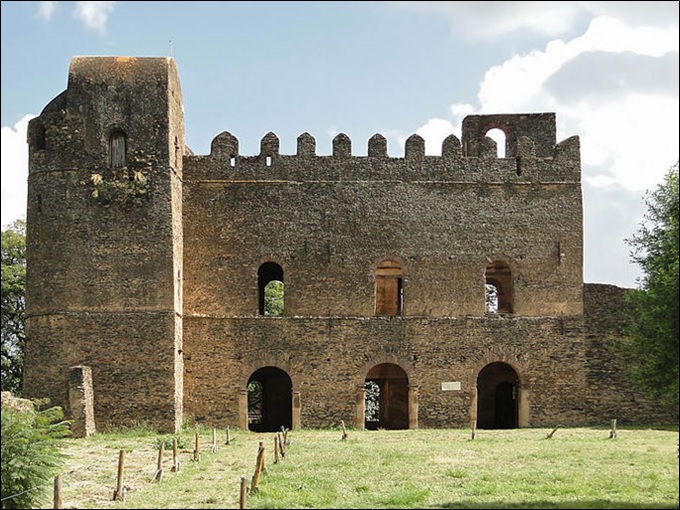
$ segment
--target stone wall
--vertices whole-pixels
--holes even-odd
[[[363,384],[376,365],[391,364],[379,374],[408,381],[393,393],[408,400],[410,427],[461,427],[477,415],[479,373],[492,362],[504,363],[501,373],[516,374],[518,426],[601,425],[616,417],[621,424],[677,420],[677,411],[656,409],[630,384],[612,347],[620,331],[621,290],[611,286],[584,286],[580,143],[576,135],[557,143],[554,112],[471,116],[464,120],[461,140],[452,134],[443,141],[441,156],[425,156],[424,140],[415,134],[407,138],[403,157],[388,157],[386,139],[378,133],[368,141],[367,156],[352,156],[352,142],[344,133],[334,137],[332,156],[317,156],[315,138],[306,132],[299,136],[296,155],[282,155],[274,132],[262,137],[259,155],[240,155],[237,138],[225,131],[213,138],[209,155],[193,155],[184,142],[183,102],[176,64],[169,58],[74,57],[67,86],[29,125],[25,395],[68,404],[69,370],[77,365],[91,367],[95,419],[99,427],[147,422],[164,431],[178,430],[183,418],[213,425],[246,426],[247,383],[256,370],[274,366],[292,382],[292,419],[296,426],[337,426],[341,420],[363,426]],[[285,287],[283,317],[262,316],[258,270],[265,263],[276,264]],[[485,313],[486,268],[500,268],[513,313]],[[385,317],[377,302],[379,270],[398,275],[401,297],[397,315]],[[494,141],[485,134],[494,127],[505,132],[505,157],[498,158]]]

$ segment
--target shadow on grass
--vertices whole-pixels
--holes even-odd
[[[490,502],[481,503],[473,500],[461,500],[456,502],[444,503],[430,508],[457,509],[510,509],[514,508],[521,509],[632,509],[678,509],[678,502],[665,504],[648,504],[648,505],[623,501],[593,500],[567,501],[568,502],[550,501],[512,502],[513,503],[499,502],[496,503]]]

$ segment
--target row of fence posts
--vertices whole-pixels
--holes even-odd
[[[259,442],[255,471],[251,480],[250,493],[258,492],[259,488],[259,481],[262,473],[266,471],[265,460],[265,448],[263,442]],[[124,476],[125,450],[121,449],[119,453],[116,488],[113,493],[113,501],[125,501],[126,489],[123,483]],[[278,463],[280,458],[285,458],[288,442],[288,429],[281,427],[281,431],[274,436],[274,464]],[[164,444],[161,440],[159,447],[156,470],[152,480],[160,482],[163,477],[162,461],[164,450]],[[61,484],[61,474],[55,478],[54,487],[54,508],[62,509]],[[245,509],[248,490],[246,477],[241,477],[240,496],[240,508]],[[178,452],[177,438],[173,438],[173,455],[172,472],[179,472],[180,466]],[[194,439],[193,460],[197,462],[200,461],[200,452],[199,435],[197,432]],[[216,429],[212,428],[212,441],[209,449],[211,453],[217,452]],[[230,446],[231,442],[230,428],[226,428],[226,444]],[[345,431],[343,437],[347,437]]]
[[[120,449],[119,454],[117,472],[117,479],[116,488],[113,492],[113,501],[125,501],[125,497],[127,488],[123,483],[124,477],[125,449]],[[63,508],[62,493],[62,475],[57,475],[54,479],[53,502],[53,508],[58,509]],[[164,451],[164,443],[162,440],[159,446],[156,470],[151,480],[161,482],[163,476],[163,470],[162,463]],[[180,465],[178,453],[178,445],[177,438],[173,438],[172,445],[173,458],[171,472],[178,472],[180,469]],[[193,454],[193,461],[200,461],[199,434],[196,432]],[[216,429],[212,428],[212,441],[210,447],[210,452],[213,453],[217,452],[217,436]],[[230,445],[232,440],[229,426],[226,427],[226,445]]]
[[[250,493],[258,492],[261,473],[266,470],[265,463],[265,446],[260,440],[256,460],[255,471],[251,479]],[[125,450],[121,449],[119,455],[117,474],[117,484],[113,494],[113,501],[125,501],[126,488],[123,484],[123,479],[125,455]],[[281,427],[281,431],[274,436],[274,463],[276,464],[285,457],[288,442],[287,437],[288,429]],[[54,509],[62,509],[62,478],[60,474],[54,478]],[[163,477],[162,461],[164,450],[164,444],[161,440],[159,447],[156,470],[152,480],[160,482]],[[240,477],[240,509],[246,509],[248,486],[246,477]],[[172,472],[178,472],[180,467],[177,438],[173,438],[172,448],[173,452]],[[195,440],[193,454],[193,461],[200,461],[199,434],[195,432]],[[210,448],[211,453],[217,452],[216,428],[212,428],[212,440]],[[610,439],[617,438],[617,419],[611,420]],[[476,420],[471,420],[470,426],[471,430],[471,439],[474,440],[476,436]],[[346,440],[349,436],[343,419],[341,422],[342,434],[341,440]],[[226,427],[226,445],[231,445],[230,427]],[[550,439],[561,425],[557,425],[546,435],[546,439]]]
[[[265,448],[264,443],[260,440],[256,457],[254,474],[251,479],[250,489],[249,491],[246,477],[241,477],[240,482],[240,493],[239,508],[244,510],[247,506],[247,495],[250,491],[251,494],[258,491],[261,474],[266,471],[265,460]],[[280,431],[274,437],[274,464],[279,463],[279,458],[284,459],[286,454],[288,442],[287,435],[289,430],[282,426]]]
[[[611,427],[609,437],[611,439],[617,438],[617,420],[612,418],[611,423]],[[476,432],[477,424],[476,420],[470,420],[471,440],[474,440],[476,437]],[[557,424],[546,436],[546,440],[552,438],[554,434],[561,425]],[[344,432],[344,422],[343,425],[343,439],[345,439]]]

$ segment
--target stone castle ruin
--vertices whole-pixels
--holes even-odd
[[[209,155],[195,155],[185,144],[182,91],[175,62],[171,58],[73,57],[66,86],[29,125],[25,395],[44,398],[99,427],[147,422],[162,431],[176,431],[184,420],[258,431],[350,424],[362,428],[468,427],[474,420],[479,428],[606,424],[615,417],[622,423],[677,422],[677,412],[658,409],[632,386],[610,346],[620,333],[624,288],[583,282],[583,217],[579,137],[557,142],[555,113],[472,115],[464,119],[461,140],[452,135],[444,140],[440,156],[426,156],[421,136],[408,137],[403,157],[388,157],[386,139],[378,133],[368,140],[367,156],[353,156],[350,138],[341,133],[333,139],[331,155],[317,155],[313,136],[300,134],[295,155],[280,154],[277,135],[266,133],[255,156],[240,155],[238,138],[225,131],[213,138]],[[497,157],[496,143],[485,134],[494,127],[505,133],[505,157]]]

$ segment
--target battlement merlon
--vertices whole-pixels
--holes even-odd
[[[453,133],[444,139],[440,156],[425,156],[425,140],[416,133],[407,138],[403,157],[388,157],[386,138],[379,133],[369,138],[367,156],[352,156],[352,142],[346,134],[340,133],[332,140],[332,153],[329,157],[316,155],[316,142],[313,136],[305,132],[298,137],[296,155],[282,155],[278,137],[270,131],[261,140],[259,154],[254,156],[240,155],[239,141],[231,132],[224,131],[213,138],[209,155],[184,155],[185,179],[190,181],[211,180],[366,180],[501,182],[581,183],[580,143],[578,136],[572,136],[556,144],[555,113],[531,113],[527,114],[472,115],[463,120],[463,144]],[[496,142],[485,134],[492,128],[501,129],[506,135],[506,155],[499,159]]]
[[[168,57],[94,57],[78,56],[71,60],[67,89],[53,99],[39,116],[29,123],[28,137],[30,161],[29,173],[68,170],[75,168],[108,168],[108,144],[112,133],[120,128],[128,136],[128,169],[148,171],[150,164],[155,172],[170,169],[179,177],[190,181],[211,180],[362,180],[445,181],[507,183],[581,183],[580,145],[577,135],[556,144],[556,116],[553,112],[473,115],[464,118],[462,126],[462,140],[452,134],[444,139],[440,156],[426,156],[424,139],[415,133],[406,139],[403,158],[387,156],[387,139],[378,133],[369,139],[367,156],[352,156],[352,142],[346,134],[340,133],[332,140],[332,156],[316,155],[316,140],[307,132],[297,138],[297,155],[280,155],[279,138],[271,132],[262,137],[259,156],[239,155],[238,139],[226,131],[213,138],[209,155],[194,155],[184,142],[183,103],[177,68],[173,59]],[[500,129],[505,135],[505,156],[498,158],[496,142],[486,135],[490,129]]]

